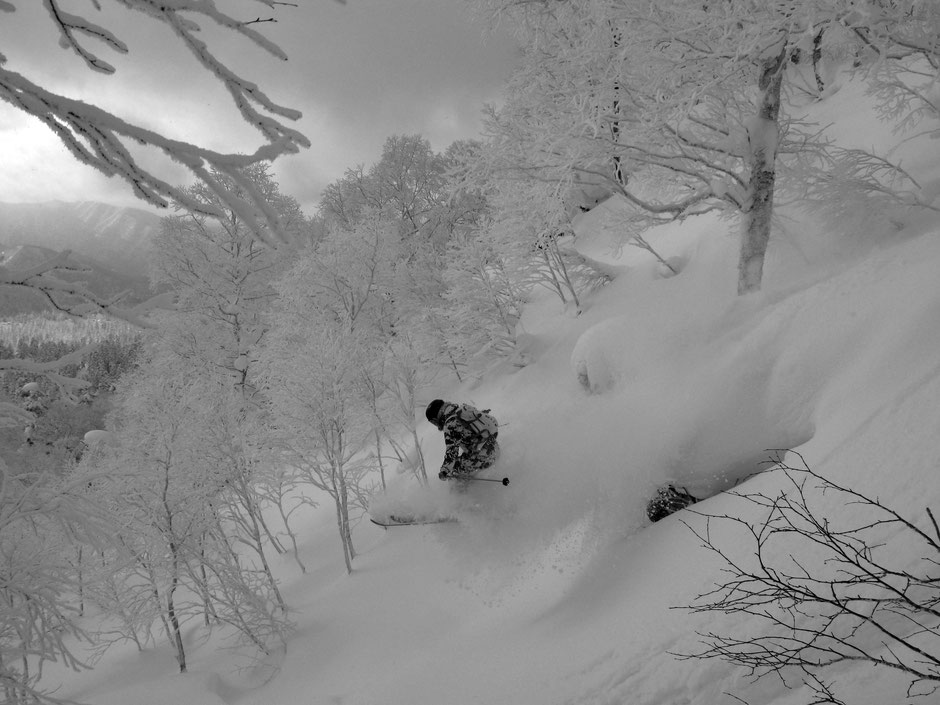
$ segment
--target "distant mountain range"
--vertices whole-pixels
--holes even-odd
[[[131,291],[128,303],[142,300],[150,295],[147,268],[152,242],[161,225],[161,217],[140,209],[117,207],[95,202],[51,202],[36,204],[18,204],[0,203],[0,265],[14,269],[24,269],[38,265],[56,253],[66,249],[72,250],[71,262],[90,271],[86,273],[62,275],[64,279],[85,281],[91,291],[104,297],[127,290]],[[50,308],[49,304],[35,292],[5,287],[0,292],[0,319],[22,313],[33,312]]]
[[[54,202],[31,204],[0,203],[0,243],[7,245],[35,245],[58,251],[69,249],[121,269],[136,269],[144,273],[152,241],[161,226],[161,216],[139,209],[118,207],[96,202]]]

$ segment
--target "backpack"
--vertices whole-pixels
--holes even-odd
[[[481,411],[469,405],[463,404],[458,408],[457,415],[463,425],[475,435],[484,439],[488,439],[497,435],[498,429],[498,423],[495,418],[490,413],[489,408]]]

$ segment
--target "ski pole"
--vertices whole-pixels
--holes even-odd
[[[467,478],[471,481],[475,481],[494,482],[500,483],[504,486],[508,486],[510,483],[509,477],[505,477],[501,479],[481,478]]]

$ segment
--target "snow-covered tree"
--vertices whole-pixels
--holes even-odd
[[[848,15],[851,21],[844,23],[861,46],[856,67],[866,72],[871,81],[872,91],[879,100],[879,109],[883,116],[899,122],[899,128],[918,126],[924,118],[940,119],[940,103],[936,96],[935,87],[940,69],[940,6],[930,0],[903,0],[899,2],[888,2],[884,0],[870,0],[853,5]],[[936,134],[938,127],[934,121],[931,130]]]
[[[490,128],[496,141],[494,170],[517,178],[524,176],[557,184],[559,200],[578,174],[602,180],[637,207],[638,231],[657,221],[718,208],[752,214],[748,222],[769,235],[764,215],[772,204],[774,171],[760,166],[777,155],[780,84],[786,57],[784,36],[755,21],[753,33],[730,31],[739,19],[737,3],[641,2],[622,4],[584,0],[571,3],[522,5],[523,25],[530,37],[523,67],[511,82],[506,106],[491,115]],[[749,268],[754,255],[742,255],[742,291],[759,285],[759,270]],[[754,241],[751,224],[745,224],[746,242]],[[742,251],[760,249],[746,243]],[[753,120],[762,109],[764,118]]]
[[[395,236],[395,223],[376,211],[368,210],[350,231],[334,227],[315,247],[300,254],[290,272],[280,284],[281,296],[302,298],[316,313],[349,329],[367,330],[376,335],[385,335],[394,323],[391,280],[394,263],[400,259],[400,251]]]
[[[784,185],[802,191],[802,181],[786,182],[787,169],[796,158],[811,162],[823,153],[824,144],[815,139],[816,128],[796,121],[780,107],[794,63],[823,30],[835,28],[833,41],[859,42],[870,36],[890,44],[896,38],[881,28],[886,14],[897,19],[914,9],[926,16],[925,3],[891,3],[832,0],[698,2],[691,0],[576,0],[570,3],[482,0],[482,4],[516,20],[525,49],[522,65],[510,82],[505,104],[490,115],[492,173],[502,178],[537,180],[555,184],[560,199],[576,180],[603,183],[635,206],[635,218],[624,226],[634,234],[658,222],[713,210],[740,218],[742,237],[739,265],[739,292],[759,289],[776,189]],[[925,16],[916,26],[925,29],[933,20]]]
[[[250,154],[227,154],[164,136],[93,104],[55,94],[20,71],[16,56],[0,54],[0,98],[44,123],[55,133],[75,158],[109,176],[116,176],[129,184],[135,195],[153,205],[165,207],[174,202],[201,213],[221,215],[213,203],[192,198],[186,190],[168,184],[141,159],[140,148],[148,148],[185,167],[206,185],[228,209],[237,213],[258,237],[274,243],[282,239],[277,213],[242,173],[247,166],[310,146],[308,139],[285,123],[301,118],[300,112],[274,102],[257,84],[240,75],[219,58],[210,44],[211,30],[220,29],[278,59],[287,60],[285,53],[257,29],[256,16],[239,19],[204,0],[176,0],[173,4],[157,0],[112,0],[111,4],[139,13],[140,20],[166,32],[179,43],[168,46],[167,51],[185,50],[195,58],[197,65],[222,83],[231,96],[239,117],[260,132],[263,144]],[[77,15],[60,0],[43,0],[51,23],[59,31],[60,45],[73,52],[89,71],[113,75],[117,69],[99,53],[102,46],[117,54],[128,54],[131,49],[116,33],[94,21],[89,10]],[[16,22],[18,1],[6,0],[0,3],[0,11],[6,15],[4,22]],[[252,0],[273,15],[284,3],[273,0]],[[101,3],[94,2],[92,7],[102,11]]]
[[[409,253],[424,248],[442,249],[453,233],[473,226],[485,207],[478,194],[464,190],[455,192],[453,175],[479,149],[479,145],[471,141],[457,141],[442,153],[435,153],[426,139],[418,135],[396,135],[387,138],[380,160],[367,169],[361,165],[348,170],[343,178],[332,183],[324,190],[320,211],[322,218],[351,231],[359,221],[377,212],[397,224],[398,235]]]
[[[532,285],[544,286],[557,295],[563,304],[579,314],[582,310],[580,298],[582,294],[610,280],[609,275],[577,253],[570,245],[573,240],[572,215],[564,199],[559,197],[558,185],[538,180],[504,179],[487,171],[487,158],[485,153],[475,166],[482,171],[469,175],[469,179],[491,184],[493,191],[488,200],[493,215],[479,231],[513,272],[516,288],[521,292]]]
[[[224,218],[208,218],[193,213],[164,219],[163,228],[155,243],[153,275],[157,282],[170,285],[177,299],[177,315],[163,317],[163,334],[173,341],[170,346],[183,366],[217,383],[219,407],[219,413],[206,415],[205,436],[219,441],[218,452],[225,448],[242,447],[247,456],[229,467],[245,470],[252,454],[242,441],[254,427],[252,417],[259,404],[253,366],[269,326],[266,317],[276,296],[272,282],[286,266],[287,258],[283,251],[265,247],[257,241],[237,212],[228,210]],[[282,194],[265,165],[254,165],[245,174],[255,191],[264,195],[296,237],[301,237],[305,220],[295,200]],[[223,207],[213,193],[200,184],[190,188],[190,197]],[[218,433],[217,422],[226,424],[233,437],[225,442]],[[247,493],[248,513],[261,515]],[[222,420],[222,411],[229,413],[229,418]]]
[[[380,160],[367,170],[362,166],[347,170],[344,177],[332,183],[324,190],[320,212],[346,229],[352,229],[369,211],[381,213],[398,221],[401,238],[412,240],[420,234],[422,242],[435,238],[436,212],[446,199],[446,163],[442,155],[434,153],[428,141],[418,135],[398,135],[387,138]]]
[[[278,430],[277,448],[283,460],[293,467],[302,481],[332,497],[336,513],[337,526],[347,571],[351,572],[356,553],[352,535],[352,511],[363,509],[368,489],[361,484],[373,462],[369,455],[373,428],[370,408],[361,388],[364,367],[368,367],[374,353],[368,344],[368,336],[337,322],[291,307],[280,318],[282,322],[272,333],[265,359],[267,366],[265,385],[271,404],[272,419]]]
[[[5,49],[0,55],[0,99],[47,125],[76,159],[106,174],[126,181],[137,197],[162,208],[176,202],[195,213],[223,217],[234,212],[256,238],[272,245],[289,238],[290,224],[281,222],[282,212],[273,207],[267,193],[258,190],[249,175],[251,166],[310,146],[307,138],[286,124],[302,117],[298,111],[277,104],[255,83],[236,73],[216,54],[209,38],[216,28],[270,55],[286,61],[286,54],[258,30],[257,14],[240,19],[218,8],[214,1],[186,0],[168,3],[151,0],[112,0],[105,3],[138,14],[139,20],[165,32],[180,43],[166,51],[186,50],[195,58],[196,65],[219,80],[230,94],[239,117],[260,132],[263,143],[251,153],[221,153],[198,145],[165,136],[142,124],[130,122],[98,105],[56,94],[29,76],[18,64],[18,57]],[[105,298],[95,295],[80,283],[65,281],[59,274],[76,269],[66,251],[29,270],[15,272],[0,266],[0,291],[11,288],[27,288],[40,293],[57,309],[76,316],[102,312],[140,325],[141,314],[159,302],[155,301],[132,309],[121,305],[121,297]],[[101,46],[117,54],[129,54],[132,50],[117,34],[93,19],[91,9],[103,11],[103,2],[77,13],[60,0],[43,0],[50,24],[58,31],[61,46],[74,53],[87,70],[106,76],[117,71],[100,52]],[[214,197],[201,199],[196,192],[168,184],[152,166],[154,152],[187,168]],[[0,4],[6,25],[19,22],[19,1],[4,0]],[[284,3],[273,0],[250,0],[274,15]],[[2,405],[0,413],[9,423],[12,410]],[[154,74],[163,71],[165,67],[153,66]]]
[[[275,296],[271,283],[287,259],[282,252],[263,246],[237,211],[229,209],[203,184],[188,188],[188,197],[223,212],[223,217],[207,217],[192,213],[163,219],[163,227],[154,244],[153,277],[157,283],[170,285],[178,298],[177,309],[200,328],[199,336],[189,335],[191,354],[203,358],[202,364],[222,370],[231,376],[233,383],[244,391],[249,383],[249,366],[254,350],[264,336],[263,314]],[[282,223],[290,228],[293,237],[298,238],[302,235],[305,220],[296,201],[282,194],[265,164],[250,166],[238,179],[251,183],[253,192],[265,195],[270,209],[277,212]],[[229,182],[227,175],[216,173],[215,178],[221,182]],[[233,180],[227,186],[236,192],[241,192],[238,184]]]
[[[446,197],[445,161],[441,155],[434,153],[426,139],[414,136],[394,136],[387,139],[380,159],[370,172],[374,193],[373,198],[393,213],[402,225],[402,234],[405,238],[420,236],[422,240],[433,241],[436,235],[436,214]]]
[[[41,682],[46,663],[57,662],[75,671],[87,667],[76,654],[77,643],[90,640],[79,624],[81,579],[71,560],[75,540],[93,544],[102,540],[107,526],[101,506],[88,495],[82,481],[49,469],[31,471],[7,467],[0,458],[0,658],[0,692],[10,705],[30,705],[56,702],[54,694],[44,689]]]
[[[469,362],[463,342],[454,336],[451,324],[447,319],[445,308],[443,272],[447,266],[442,253],[429,249],[416,251],[410,259],[397,262],[394,275],[394,293],[397,325],[408,333],[411,343],[423,365],[432,367],[439,371],[446,370],[460,380],[466,371]]]
[[[396,258],[394,225],[374,210],[350,232],[337,228],[314,248],[301,252],[290,271],[276,283],[280,298],[263,354],[263,389],[270,402],[271,425],[280,430],[275,444],[303,481],[325,492],[334,500],[340,537],[348,570],[355,555],[350,526],[350,510],[364,505],[365,491],[359,483],[376,458],[368,458],[375,434],[375,399],[382,394],[382,382],[373,372],[381,369],[385,350],[394,333],[389,284],[393,263]]]
[[[145,315],[156,307],[166,305],[169,297],[160,294],[138,305],[128,306],[123,304],[124,294],[106,298],[93,294],[80,282],[68,281],[61,276],[66,272],[72,274],[87,271],[71,263],[69,251],[63,251],[32,268],[23,270],[12,270],[0,265],[0,296],[6,291],[25,288],[41,293],[54,309],[72,317],[88,317],[102,313],[141,328],[149,326]],[[68,397],[80,395],[89,385],[88,381],[69,373],[68,368],[76,370],[83,357],[92,353],[98,343],[90,343],[78,350],[66,350],[58,358],[39,360],[22,355],[14,357],[0,357],[0,373],[21,373],[41,376],[58,388],[60,394]],[[25,427],[33,418],[19,407],[0,401],[0,425]]]
[[[386,439],[401,467],[410,468],[420,483],[428,484],[427,466],[420,441],[415,411],[421,408],[420,395],[426,384],[433,378],[434,370],[425,364],[417,353],[413,341],[407,332],[396,336],[389,347],[385,362],[383,382],[384,388],[382,413],[376,409]]]
[[[270,439],[265,416],[252,407],[246,407],[243,395],[227,381],[201,375],[191,384],[198,393],[201,412],[193,420],[193,425],[201,436],[200,458],[219,478],[220,487],[216,510],[221,522],[219,529],[227,544],[240,546],[245,565],[254,564],[250,571],[265,583],[278,609],[284,614],[288,607],[281,594],[268,558],[270,547],[280,554],[285,551],[269,526],[263,510],[264,496],[260,488],[268,475],[270,463],[278,461],[269,453]]]
[[[419,421],[424,418],[421,412],[428,400],[422,396],[427,387],[440,373],[440,369],[424,357],[427,351],[418,344],[411,329],[402,325],[395,332],[379,355],[373,357],[369,366],[362,369],[361,385],[363,398],[368,405],[373,419],[373,432],[375,440],[375,456],[383,492],[387,489],[385,460],[392,460],[398,472],[412,472],[419,483],[428,485],[427,467],[419,435]]]
[[[114,496],[114,508],[126,525],[119,539],[124,550],[131,555],[130,573],[141,580],[154,600],[153,611],[161,620],[181,673],[187,670],[186,652],[182,635],[183,624],[191,615],[191,606],[182,604],[180,595],[188,562],[199,554],[201,537],[211,525],[212,517],[208,507],[217,490],[213,482],[192,471],[197,464],[193,456],[198,446],[198,435],[193,426],[195,396],[190,394],[185,381],[151,374],[149,368],[132,381],[129,393],[119,406],[120,421],[110,428],[123,439],[120,447],[95,458],[91,468],[134,468],[119,475],[118,480],[98,489],[102,496]]]
[[[459,377],[464,373],[468,361],[493,341],[479,334],[479,324],[485,320],[484,328],[509,330],[505,320],[494,323],[474,307],[480,300],[471,285],[450,296],[450,286],[472,281],[459,272],[486,272],[488,277],[498,272],[490,267],[479,268],[479,262],[459,262],[479,239],[478,232],[487,218],[489,193],[466,175],[479,156],[482,145],[472,141],[456,141],[441,154],[433,153],[429,141],[419,136],[392,136],[386,142],[381,159],[368,169],[356,167],[326,189],[319,215],[337,230],[328,239],[335,244],[343,241],[342,230],[353,243],[378,221],[386,224],[384,249],[388,252],[392,275],[384,284],[388,321],[397,334],[407,333],[410,346],[426,364],[449,369]],[[356,281],[358,275],[343,268],[330,267],[347,281]],[[492,281],[477,280],[484,290],[492,290]],[[445,271],[453,272],[449,281],[445,281]],[[486,311],[500,315],[491,305]],[[322,282],[338,275],[321,277]],[[484,292],[483,299],[494,300]]]
[[[267,318],[276,295],[272,282],[287,265],[285,251],[262,246],[236,211],[228,211],[224,218],[206,218],[193,213],[166,219],[156,244],[155,279],[171,285],[178,298],[177,315],[164,317],[163,333],[178,364],[199,381],[204,413],[193,418],[201,440],[202,452],[224,477],[224,490],[218,510],[231,538],[251,550],[281,610],[285,608],[268,563],[266,547],[284,551],[265,521],[258,483],[268,464],[266,430],[263,418],[263,395],[259,394],[256,366],[262,342],[270,327]],[[289,225],[297,240],[302,238],[305,220],[295,200],[282,194],[264,165],[254,165],[243,175],[280,215],[282,224]],[[216,200],[215,194],[199,184],[190,189],[191,197],[208,202]]]
[[[506,257],[495,245],[492,231],[482,230],[477,233],[454,237],[450,247],[447,268],[444,273],[445,290],[442,313],[450,323],[450,336],[466,348],[468,358],[497,353],[505,354],[512,350],[515,344],[516,330],[526,289],[524,271],[517,269],[518,262]]]
[[[109,584],[98,593],[112,595],[104,606],[124,615],[147,615],[162,625],[182,672],[188,668],[182,631],[187,621],[201,618],[209,624],[223,623],[233,627],[238,635],[263,652],[285,635],[284,604],[269,568],[243,533],[232,527],[235,501],[230,497],[242,477],[218,457],[218,444],[209,438],[205,417],[217,413],[222,420],[227,417],[209,388],[218,381],[201,377],[198,372],[179,365],[178,357],[159,351],[121,384],[120,398],[108,426],[117,441],[84,457],[79,471],[105,476],[106,480],[91,483],[96,495],[108,501],[114,518],[113,541],[106,555],[111,569]],[[149,631],[149,624],[129,624],[132,634]]]

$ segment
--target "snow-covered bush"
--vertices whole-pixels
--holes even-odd
[[[586,331],[579,339],[572,353],[571,364],[574,373],[581,387],[592,393],[600,393],[611,389],[620,377],[618,356],[613,350],[602,344],[605,337],[605,330],[611,326],[601,324]]]

